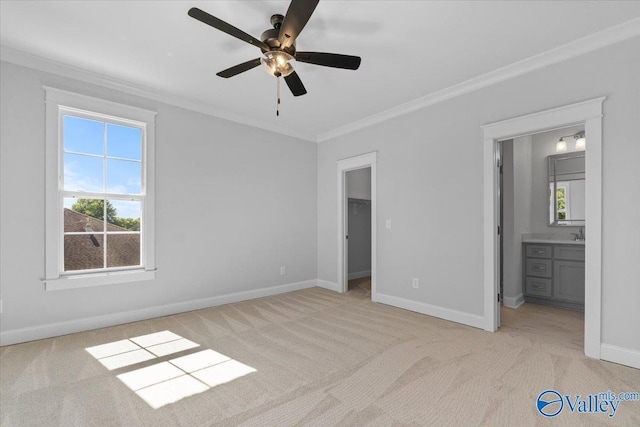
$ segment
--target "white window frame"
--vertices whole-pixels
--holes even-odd
[[[45,209],[46,213],[45,228],[45,245],[46,251],[44,284],[47,291],[79,288],[149,280],[155,279],[155,214],[154,210],[155,180],[155,120],[156,112],[45,86],[46,99],[46,155],[45,166],[46,186]],[[140,199],[143,219],[140,232],[141,240],[140,267],[67,272],[63,272],[63,231],[64,227],[63,208],[63,145],[62,122],[64,114],[70,113],[80,117],[88,117],[113,123],[134,125],[142,130],[142,195]]]

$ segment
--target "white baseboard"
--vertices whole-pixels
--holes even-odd
[[[625,348],[603,343],[601,347],[600,359],[631,367],[638,369],[640,369],[640,351]]]
[[[340,293],[339,284],[319,279],[299,282],[294,283],[200,299],[124,312],[78,319],[70,321],[4,331],[0,332],[0,346],[4,346],[122,324],[180,313],[253,299],[309,288],[316,286]],[[484,328],[484,317],[441,307],[383,294],[377,293],[375,301],[381,303],[435,317],[482,329]],[[608,344],[601,344],[601,359],[627,366],[640,369],[640,351],[625,348]],[[505,306],[514,302],[515,308],[519,307],[523,302],[521,294],[514,298],[504,298]]]
[[[351,280],[366,277],[371,276],[371,270],[364,270],[366,271],[362,271],[350,273],[348,275],[348,280]]]
[[[317,286],[323,288],[340,293],[342,292],[342,290],[338,284],[336,283],[318,279],[317,282]]]
[[[0,332],[0,346],[8,345],[69,334],[79,332],[122,324],[196,310],[221,305],[284,293],[313,287],[317,285],[316,279],[247,291],[159,306],[124,312],[78,319],[62,322],[4,331]]]
[[[376,302],[385,304],[431,316],[482,329],[484,329],[485,317],[476,315],[455,310],[432,305],[383,294],[377,293]]]
[[[514,297],[503,297],[503,302],[505,307],[512,308],[516,309],[524,303],[524,297],[522,293]]]

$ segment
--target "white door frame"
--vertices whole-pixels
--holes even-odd
[[[371,272],[372,276],[371,289],[371,295],[372,301],[376,301],[377,290],[376,286],[377,276],[377,186],[376,171],[377,151],[337,161],[338,205],[338,289],[343,293],[348,292],[348,269],[346,245],[345,222],[346,209],[348,209],[346,185],[346,172],[371,167]]]
[[[484,294],[485,331],[496,331],[498,326],[498,315],[499,305],[497,298],[499,283],[497,283],[498,257],[497,213],[499,202],[497,186],[499,182],[498,169],[496,165],[496,148],[498,141],[584,123],[587,140],[586,173],[586,220],[588,236],[585,242],[585,326],[584,349],[587,356],[600,359],[601,349],[602,255],[602,105],[606,96],[586,101],[482,126],[484,135],[483,150],[484,180]]]

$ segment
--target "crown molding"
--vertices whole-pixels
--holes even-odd
[[[136,84],[120,79],[29,53],[11,48],[0,44],[0,60],[18,65],[69,78],[148,99],[183,108],[241,124],[312,142],[317,142],[316,136],[304,134],[275,126],[271,123],[247,118],[215,108],[209,104],[189,99],[185,97],[163,92],[143,85]]]
[[[640,36],[640,18],[635,18],[629,21],[506,66],[386,110],[318,135],[312,135],[280,128],[269,122],[254,120],[216,108],[209,104],[158,90],[39,56],[0,45],[0,60],[116,90],[249,126],[307,141],[321,143],[410,113],[470,92],[564,61],[616,43]]]
[[[375,114],[325,133],[318,135],[318,144],[389,120],[476,90],[543,68],[590,52],[607,46],[640,36],[640,17],[634,19],[533,56],[444,89]]]

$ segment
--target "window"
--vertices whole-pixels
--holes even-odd
[[[567,210],[566,201],[567,203],[566,194],[566,187],[562,187],[558,186],[556,192],[556,203],[557,217],[558,221],[567,219]]]
[[[565,225],[576,225],[578,221],[583,221],[585,220],[572,219],[572,208],[571,204],[572,196],[577,193],[572,183],[576,181],[559,181],[555,185],[553,181],[549,183],[549,225],[556,225],[560,224]],[[555,188],[555,198],[554,195],[554,186]]]
[[[47,103],[47,140],[46,249],[46,290],[54,290],[151,279],[154,275],[153,149],[155,116],[153,112],[51,88],[45,88]]]

